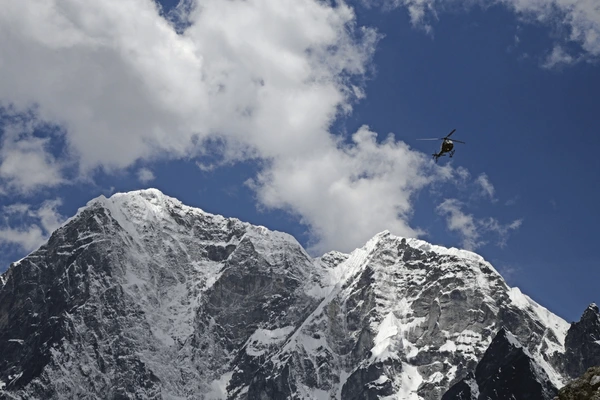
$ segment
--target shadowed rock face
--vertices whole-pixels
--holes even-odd
[[[503,399],[526,400],[552,400],[557,393],[557,389],[549,380],[547,375],[539,364],[533,359],[531,355],[517,340],[511,333],[502,328],[497,334],[475,369],[475,374],[470,373],[462,380],[457,383],[443,396],[441,400],[499,400]]]
[[[468,372],[466,376],[461,380],[456,383],[443,395],[441,400],[478,400],[479,396],[479,386],[475,377],[472,372]]]
[[[566,385],[566,386],[560,389],[557,398],[559,400],[600,400],[600,366],[592,367],[587,370],[584,375]]]
[[[592,304],[584,312],[579,322],[573,323],[568,331],[565,341],[566,354],[564,368],[567,375],[572,378],[580,377],[589,367],[600,365],[600,314],[597,304]]]
[[[0,290],[0,372],[0,379],[11,388],[17,389],[25,386],[41,375],[42,371],[53,359],[53,354],[65,338],[72,338],[75,334],[69,330],[70,312],[86,304],[94,290],[91,286],[92,282],[100,284],[112,275],[113,271],[111,266],[113,253],[108,242],[95,241],[92,237],[81,237],[76,230],[62,229],[52,235],[48,243],[7,271],[4,276],[5,283]],[[96,215],[92,210],[85,210],[79,217],[79,228],[91,232],[111,227],[112,221],[104,215]],[[116,288],[110,290],[106,287],[102,297],[107,305],[116,305],[114,312],[122,313],[124,309],[120,304],[110,303],[115,297]]]
[[[566,379],[556,371],[565,365],[563,342],[569,325],[514,289],[509,288],[492,266],[474,253],[435,246],[419,240],[398,238],[384,231],[350,255],[333,252],[313,260],[291,236],[191,208],[153,189],[96,199],[52,235],[47,244],[10,268],[0,279],[0,398],[23,399],[321,399],[375,399],[391,396],[438,400],[449,388],[477,367],[496,332],[505,325],[523,345],[522,352],[534,360],[557,381]]]

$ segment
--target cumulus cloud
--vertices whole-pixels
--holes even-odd
[[[402,143],[391,140],[378,144],[373,133],[364,128],[348,143],[328,130],[338,115],[350,112],[354,101],[364,95],[360,83],[367,72],[378,36],[373,30],[357,27],[353,10],[343,2],[335,5],[313,0],[253,0],[238,2],[211,0],[187,4],[183,16],[187,26],[179,32],[158,11],[152,0],[99,1],[85,5],[76,0],[7,0],[0,21],[4,35],[0,35],[0,73],[9,79],[0,80],[0,101],[23,111],[36,104],[39,120],[62,124],[71,155],[75,156],[83,173],[100,167],[107,170],[125,168],[142,159],[203,157],[208,150],[218,152],[223,164],[252,158],[260,161],[264,169],[251,183],[262,206],[284,208],[299,216],[314,235],[314,248],[348,250],[365,242],[373,233],[387,229],[411,236],[419,232],[408,225],[412,195],[435,177],[425,175],[428,163]],[[44,166],[53,166],[53,160],[46,155]],[[44,182],[60,182],[58,175]],[[36,178],[30,185],[42,182]]]
[[[478,219],[471,214],[465,213],[463,209],[464,204],[456,199],[447,199],[438,205],[436,209],[439,214],[445,217],[448,229],[457,232],[461,238],[461,245],[467,250],[475,250],[488,242],[484,239],[484,235],[493,234],[497,239],[497,245],[503,248],[506,244],[511,232],[519,228],[522,223],[521,219],[516,220],[508,224],[502,224],[496,219],[491,217]]]
[[[129,166],[138,159],[159,155],[183,157],[200,151],[204,139],[217,136],[227,142],[227,156],[233,158],[252,156],[279,156],[282,151],[305,151],[327,139],[323,131],[340,110],[349,107],[353,91],[349,76],[363,74],[377,38],[373,31],[354,29],[354,12],[344,4],[334,7],[312,0],[254,0],[242,2],[204,0],[187,15],[190,25],[181,35],[161,16],[152,0],[97,1],[92,5],[73,0],[35,0],[28,2],[9,0],[3,7],[0,23],[5,34],[0,37],[1,58],[0,71],[5,78],[0,83],[0,98],[22,108],[38,103],[41,118],[63,123],[70,143],[84,169]]]
[[[0,227],[0,245],[15,245],[25,251],[33,251],[47,240],[48,236],[62,224],[65,219],[57,210],[63,202],[59,199],[45,201],[37,208],[32,208],[29,204],[17,203],[2,207],[3,215],[2,225]]]
[[[341,1],[335,4],[314,0],[187,1],[179,8],[177,27],[162,16],[153,0],[101,0],[84,4],[78,0],[5,0],[0,19],[0,104],[24,112],[35,108],[34,122],[60,125],[68,157],[78,165],[81,174],[88,174],[100,168],[109,171],[127,168],[142,160],[197,158],[211,160],[197,165],[204,170],[245,160],[257,161],[261,172],[249,182],[261,207],[284,209],[299,217],[312,235],[312,252],[335,249],[345,251],[361,245],[376,232],[387,229],[399,235],[414,236],[422,232],[409,224],[415,197],[420,190],[434,182],[456,178],[468,179],[468,171],[436,166],[430,160],[392,137],[380,138],[366,126],[346,138],[329,130],[337,117],[351,112],[353,103],[364,96],[363,81],[368,74],[378,36],[375,31],[357,26],[353,9]],[[48,149],[49,135],[15,135],[3,144],[1,177],[12,185],[27,190],[64,183],[63,166]],[[12,232],[21,243],[33,243],[48,232],[40,216],[39,230]],[[415,21],[420,20],[419,7],[434,12],[427,1],[412,0]],[[153,176],[140,169],[137,177],[145,181]],[[19,165],[17,160],[28,160],[27,165]]]
[[[139,181],[143,183],[147,183],[155,179],[154,173],[149,169],[147,168],[140,168],[137,172],[137,176]]]
[[[315,254],[332,249],[351,250],[375,234],[386,229],[403,236],[414,237],[423,232],[410,226],[408,221],[412,211],[412,196],[432,181],[447,179],[443,169],[436,170],[425,154],[411,151],[405,143],[397,141],[391,136],[379,144],[375,134],[364,125],[352,136],[353,144],[317,149],[309,157],[277,159],[273,168],[261,174],[252,184],[259,186],[258,193],[261,203],[269,207],[284,208],[300,216],[303,223],[309,226],[315,242],[311,249]]]

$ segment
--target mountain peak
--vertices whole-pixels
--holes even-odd
[[[440,255],[445,255],[454,256],[462,259],[485,263],[489,264],[481,255],[467,250],[433,244],[421,239],[404,237],[395,235],[388,230],[384,230],[374,236],[372,240],[380,241],[391,240],[395,240],[416,249],[426,252],[434,252]]]
[[[192,208],[183,205],[178,199],[166,195],[158,189],[154,188],[149,188],[132,191],[114,193],[108,198],[102,195],[88,202],[88,207],[99,203],[103,205],[115,205],[122,206],[126,204],[135,204],[140,205],[144,203],[157,207],[164,207],[170,205],[170,206]]]
[[[451,384],[475,368],[495,334],[503,325],[513,334],[501,333],[518,344],[559,384],[563,377],[555,375],[554,355],[564,353],[565,322],[507,284],[488,262],[474,253],[381,232],[350,254],[330,252],[317,259],[311,258],[291,235],[189,207],[155,189],[147,189],[94,199],[35,252],[10,268],[0,287],[0,384],[20,398],[95,398],[102,392],[107,397],[152,398],[161,393],[174,398],[193,393],[210,398],[341,398],[349,400],[394,395],[401,399],[440,398]]]
[[[584,317],[587,314],[591,313],[592,315],[596,315],[600,314],[600,310],[596,303],[591,303],[587,308],[584,313]]]
[[[567,350],[567,356],[565,364],[565,369],[567,373],[571,378],[575,378],[583,374],[588,367],[598,365],[600,358],[600,313],[597,305],[592,303],[584,312],[582,316],[578,322],[574,322],[569,329],[565,339],[565,346]]]

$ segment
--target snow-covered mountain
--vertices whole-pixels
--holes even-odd
[[[581,362],[575,353],[584,341],[593,350],[598,309],[591,307],[576,329],[505,282],[492,265],[474,253],[381,233],[350,254],[332,252],[313,260],[292,236],[188,207],[154,189],[96,198],[56,231],[44,246],[10,267],[0,280],[0,399],[373,399],[436,400],[475,370],[496,334],[504,328],[527,356],[536,379],[546,379],[553,388],[559,388],[578,371],[600,361],[598,352]]]

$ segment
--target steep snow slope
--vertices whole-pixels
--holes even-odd
[[[13,266],[1,278],[0,303],[0,396],[21,399],[135,398],[140,399],[291,399],[439,399],[448,387],[475,366],[502,325],[511,330],[559,388],[565,378],[559,371],[568,324],[514,288],[509,288],[491,265],[475,253],[432,245],[420,240],[398,238],[385,231],[349,255],[333,251],[313,261],[292,236],[190,208],[152,188],[93,200],[53,234],[47,244]]]

